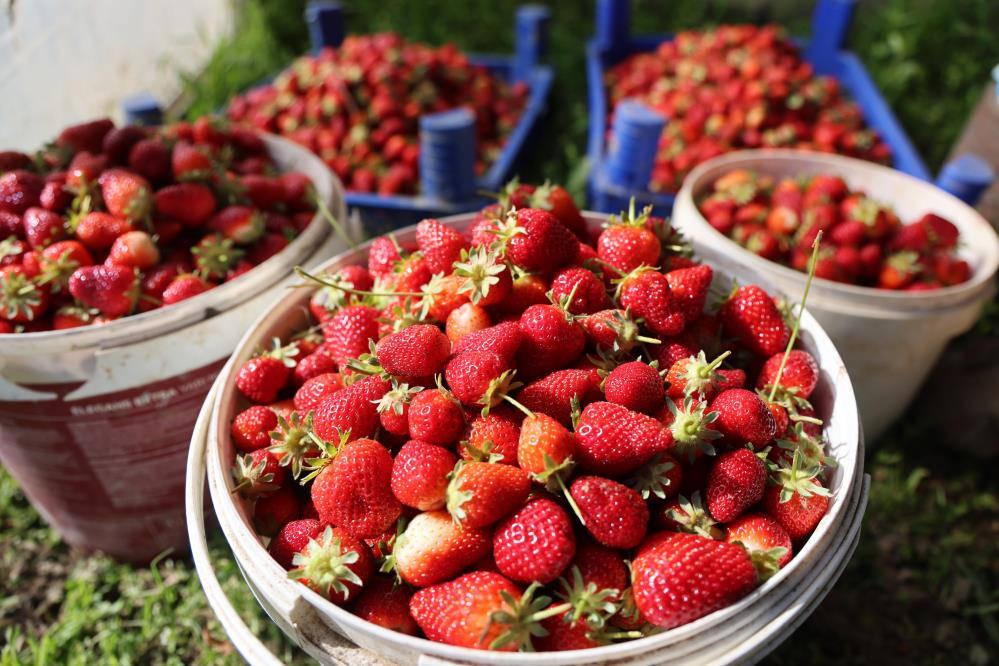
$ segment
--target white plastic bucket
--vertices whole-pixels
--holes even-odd
[[[233,496],[229,471],[234,454],[229,437],[229,424],[241,405],[234,388],[233,375],[258,344],[276,335],[287,336],[303,323],[302,308],[311,294],[304,288],[275,306],[253,325],[222,372],[200,416],[191,449],[188,473],[188,512],[190,536],[197,566],[209,600],[239,651],[253,664],[275,663],[261,643],[247,630],[222,594],[207,556],[203,518],[203,481],[205,474],[218,520],[247,582],[270,617],[308,653],[323,663],[436,663],[543,664],[547,666],[604,663],[660,663],[681,649],[697,651],[738,629],[753,631],[755,619],[798,586],[816,577],[818,571],[835,571],[850,551],[848,535],[861,519],[866,498],[861,502],[863,447],[857,408],[849,376],[831,341],[807,311],[802,320],[801,344],[815,355],[820,367],[820,383],[813,397],[818,413],[826,417],[830,452],[839,464],[832,470],[829,485],[833,495],[828,512],[804,547],[786,568],[738,603],[683,626],[645,639],[588,650],[538,654],[509,654],[459,648],[397,633],[366,622],[286,577],[286,571],[272,559],[253,530],[243,503]],[[733,277],[772,289],[772,284],[728,260],[715,263],[719,280]],[[367,245],[329,260],[322,269],[331,270],[365,260]],[[473,215],[462,215],[444,219],[460,229],[470,225]],[[607,218],[601,214],[585,213],[589,224],[596,226]],[[400,231],[397,237],[404,242],[413,239],[413,227]]]
[[[995,275],[999,261],[999,240],[990,224],[970,206],[929,183],[883,166],[842,156],[787,150],[736,151],[703,163],[687,176],[673,209],[673,221],[693,243],[696,253],[711,262],[738,262],[786,293],[799,294],[804,286],[805,274],[761,257],[745,249],[715,230],[698,211],[695,201],[723,174],[739,167],[778,177],[826,173],[841,176],[851,188],[892,206],[903,221],[911,221],[929,212],[945,216],[960,229],[959,255],[970,263],[973,277],[966,283],[929,292],[903,292],[848,285],[815,278],[809,295],[808,308],[829,335],[846,362],[856,390],[866,436],[873,441],[904,411],[949,341],[972,327],[983,306],[995,293]]]
[[[103,325],[63,331],[0,335],[0,460],[22,486],[32,503],[69,544],[103,551],[123,560],[146,561],[168,548],[186,548],[183,505],[184,469],[192,428],[211,383],[248,326],[290,279],[293,267],[346,247],[330,233],[330,225],[318,216],[288,247],[242,276],[191,300]],[[321,161],[307,151],[284,139],[265,135],[268,150],[280,168],[305,172],[335,217],[346,220],[342,187]]]

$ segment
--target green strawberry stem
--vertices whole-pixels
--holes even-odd
[[[533,412],[528,408],[520,403],[516,400],[508,395],[504,394],[501,397],[527,416],[533,416]]]
[[[300,266],[296,266],[295,271],[299,276],[322,285],[343,291],[352,295],[361,296],[384,297],[394,297],[398,296],[411,297],[422,297],[427,295],[421,292],[377,292],[360,290],[348,287],[343,284],[329,281],[310,273]]]
[[[349,247],[353,248],[357,246],[358,242],[352,239],[340,222],[333,215],[329,209],[325,201],[313,189],[313,202],[316,206],[317,210],[322,217],[333,227],[334,231]]]
[[[565,485],[564,481],[559,474],[555,474],[554,477],[563,495],[584,528],[586,524],[580,509],[573,498]]]
[[[600,637],[607,640],[631,640],[646,637],[641,631],[633,631],[614,632],[606,633],[601,633]]]
[[[796,340],[811,284],[815,274],[820,244],[823,232],[819,231],[812,245],[812,253],[809,262],[809,268],[802,297],[790,336],[778,370],[774,378],[769,396],[767,401],[773,403],[779,384],[780,380],[790,353]]]
[[[654,344],[658,345],[663,344],[661,340],[653,338],[646,336],[639,335],[634,339],[643,343]]]

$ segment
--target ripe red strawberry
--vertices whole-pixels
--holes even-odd
[[[419,629],[409,612],[409,605],[413,591],[405,585],[399,585],[391,578],[376,575],[366,583],[351,611],[360,618],[394,631],[409,635],[416,635]]]
[[[791,465],[779,467],[774,476],[775,484],[767,486],[763,498],[763,505],[766,512],[780,523],[793,541],[801,541],[813,531],[827,511],[829,503],[829,492],[817,477],[819,469],[803,464],[801,454],[796,454]]]
[[[57,146],[64,147],[74,152],[88,152],[97,153],[101,151],[104,139],[109,132],[114,128],[114,122],[107,118],[102,118],[64,128],[57,137],[55,142]]]
[[[159,189],[154,196],[155,209],[160,216],[175,220],[190,228],[197,228],[203,226],[209,219],[215,211],[216,203],[215,197],[211,189],[198,183],[177,183]]]
[[[815,360],[807,351],[794,349],[790,351],[779,381],[780,386],[792,393],[794,397],[806,400],[810,397],[818,382],[818,366]],[[764,389],[768,391],[773,384],[784,355],[778,354],[769,358],[764,364],[757,379],[756,385],[758,389]]]
[[[587,229],[585,220],[571,195],[560,185],[546,183],[538,187],[530,194],[528,204],[530,208],[538,208],[550,211],[565,227],[581,238],[585,238]]]
[[[109,249],[117,237],[131,230],[131,223],[126,219],[118,218],[107,213],[99,212],[91,212],[84,215],[76,222],[75,231],[76,238],[91,251],[101,252]]]
[[[257,449],[248,454],[237,456],[232,470],[233,482],[233,492],[238,492],[245,497],[258,497],[275,491],[283,487],[287,479],[287,471],[280,464],[278,459],[267,449]]]
[[[270,432],[276,429],[278,424],[277,415],[270,409],[264,406],[256,405],[242,411],[234,418],[231,428],[233,442],[240,451],[248,453],[255,450],[263,448],[271,444]]]
[[[340,446],[334,458],[319,471],[311,486],[311,497],[320,518],[321,522],[342,528],[350,534],[358,538],[377,537],[396,522],[401,512],[401,505],[392,493],[391,484],[393,460],[391,454],[378,442],[368,439],[356,439]]]
[[[110,317],[119,317],[130,313],[135,306],[139,290],[137,277],[133,269],[114,265],[82,266],[71,275],[69,282],[69,290],[73,297],[86,306],[98,309],[103,314]]]
[[[599,350],[629,352],[641,341],[640,330],[637,323],[631,318],[629,313],[623,310],[608,309],[592,314],[581,321],[588,338]],[[651,341],[650,337],[644,341]]]
[[[618,477],[632,472],[650,460],[654,454],[667,448],[670,443],[668,435],[657,420],[630,410],[623,406],[607,402],[593,402],[584,409],[575,429],[578,461],[582,469],[597,474]]]
[[[214,165],[205,148],[201,146],[195,146],[181,140],[175,145],[171,157],[171,164],[174,177],[179,181],[186,181],[207,179],[212,173]]]
[[[492,320],[484,307],[471,303],[465,303],[451,312],[447,318],[445,326],[445,333],[453,345],[469,334],[489,328],[492,324]]]
[[[326,320],[321,322],[323,334],[327,341],[323,346],[342,369],[348,360],[358,358],[369,350],[369,341],[378,339],[380,312],[375,308],[364,305],[350,305],[342,308]]]
[[[393,382],[391,389],[382,396],[377,405],[379,420],[383,429],[391,435],[401,438],[407,438],[409,434],[409,415],[410,403],[413,396],[421,391],[422,387],[417,386],[411,387],[406,383]]]
[[[311,378],[324,374],[337,373],[338,365],[326,348],[316,351],[308,351],[301,339],[295,341],[300,350],[300,356],[293,375],[293,383],[299,387]],[[316,336],[322,341],[321,334]],[[315,349],[319,349],[318,345]]]
[[[694,321],[702,315],[713,276],[712,268],[704,263],[687,268],[681,268],[666,273],[666,277],[670,287],[671,299],[677,303],[687,321]]]
[[[140,175],[121,169],[110,169],[102,173],[99,179],[101,190],[101,195],[108,212],[117,217],[134,220],[141,220],[146,218],[151,211],[152,197],[152,189],[148,181]]]
[[[451,343],[445,334],[436,326],[425,324],[417,324],[381,338],[376,345],[375,353],[379,364],[384,371],[403,381],[410,381],[431,378],[444,368],[451,351]]]
[[[209,219],[207,224],[208,228],[221,234],[236,243],[243,245],[250,244],[261,238],[265,229],[265,219],[255,208],[235,205],[224,208],[216,213]]]
[[[128,155],[128,166],[130,170],[152,182],[159,183],[168,179],[171,174],[171,155],[169,150],[159,138],[145,138],[133,144]]]
[[[408,418],[410,436],[414,439],[418,439],[432,444],[449,445],[458,441],[465,428],[464,414],[459,403],[451,396],[444,391],[437,389],[430,389],[417,393],[410,402]]]
[[[442,447],[417,440],[410,440],[403,445],[396,455],[393,465],[391,479],[392,492],[401,503],[422,511],[430,511],[444,508],[449,480],[448,476],[454,468],[457,458],[452,452]]]
[[[500,405],[490,410],[486,416],[476,415],[470,426],[466,441],[459,443],[459,453],[463,459],[486,461],[491,459],[495,462],[514,464],[518,462],[518,446],[521,430],[519,423],[519,412],[514,412],[512,408]]]
[[[571,426],[572,401],[575,397],[581,407],[600,399],[599,377],[586,370],[576,369],[566,369],[553,372],[523,387],[516,396],[517,400],[530,411],[545,414],[557,420],[567,427]]]
[[[465,526],[483,527],[493,524],[519,507],[530,491],[530,480],[526,472],[512,465],[471,461],[459,463],[455,469],[447,491],[447,509],[454,519]]]
[[[444,323],[452,312],[469,301],[469,293],[461,291],[467,279],[455,273],[447,275],[436,274],[420,289],[426,294],[424,304],[425,312],[435,321]]]
[[[560,422],[545,414],[536,412],[524,419],[521,425],[520,434],[516,451],[516,461],[520,468],[542,482],[546,481],[552,473],[558,473],[566,469],[571,465],[576,446],[574,436]]]
[[[0,316],[11,322],[24,323],[32,321],[42,316],[49,306],[50,302],[49,291],[35,283],[26,273],[22,266],[14,265],[9,265],[0,268]]]
[[[594,273],[586,269],[577,267],[569,267],[561,270],[554,277],[551,284],[552,299],[557,302],[564,303],[566,310],[572,314],[579,315],[591,314],[611,307],[611,301],[607,294],[605,285]]]
[[[546,210],[525,208],[519,210],[500,226],[499,237],[505,240],[507,258],[516,265],[528,271],[551,273],[575,260],[579,250],[579,244],[574,234],[553,215]]]
[[[426,219],[417,224],[416,237],[417,244],[431,273],[451,273],[453,264],[460,259],[461,251],[468,248],[467,243],[461,233],[435,219]]]
[[[551,305],[535,305],[526,309],[519,319],[518,325],[523,338],[517,357],[517,366],[523,375],[530,378],[538,377],[573,363],[581,354],[585,345],[585,336],[580,325],[561,309]]]
[[[239,180],[244,195],[254,207],[270,211],[280,204],[284,204],[285,196],[285,188],[280,179],[264,175],[251,173],[242,176]]]
[[[244,396],[257,403],[272,403],[288,383],[295,363],[294,358],[298,351],[293,345],[282,347],[279,339],[274,338],[271,350],[262,353],[243,363],[237,375],[236,386]]]
[[[316,409],[325,399],[344,388],[343,379],[339,373],[330,372],[317,375],[306,380],[295,393],[294,404],[296,410],[303,413]]]
[[[644,617],[654,625],[667,629],[686,624],[718,609],[730,605],[750,592],[757,583],[756,572],[748,555],[741,547],[693,534],[663,532],[651,536],[641,548],[633,562],[633,593],[636,604]]]
[[[305,549],[310,540],[318,539],[324,530],[323,526],[318,520],[307,518],[293,520],[283,525],[268,546],[268,552],[284,569],[289,570],[294,567],[293,562],[295,554]]]
[[[621,279],[618,289],[620,307],[627,309],[635,316],[644,319],[646,326],[656,334],[664,336],[675,336],[681,332],[687,323],[683,313],[686,306],[682,301],[676,301],[672,298],[669,283],[666,276],[653,270],[640,268]]]
[[[749,449],[739,448],[722,454],[715,459],[708,478],[706,493],[707,508],[714,519],[720,522],[730,522],[762,499],[767,479],[766,468],[760,458]]]
[[[410,603],[411,614],[429,640],[463,647],[514,651],[518,650],[518,640],[502,641],[510,633],[530,637],[530,632],[516,621],[517,611],[508,600],[519,600],[522,594],[520,587],[500,574],[486,571],[475,571],[443,583],[416,592]],[[496,618],[510,618],[513,622],[498,620]]]
[[[746,349],[760,356],[769,357],[784,351],[790,335],[790,331],[771,297],[759,287],[754,285],[739,287],[723,306],[719,314],[725,333],[734,338]]]
[[[326,526],[321,534],[307,543],[305,547],[295,554],[292,563],[295,568],[289,572],[289,576],[294,577],[335,604],[342,605],[356,598],[365,584],[375,573],[375,564],[369,549],[364,543],[344,529]]]
[[[512,580],[525,583],[538,582],[546,585],[558,578],[574,558],[576,547],[576,541],[572,523],[564,510],[552,500],[542,496],[529,502],[502,521],[496,528],[493,537],[493,556],[500,572]]]
[[[543,304],[548,302],[546,294],[548,287],[547,282],[537,275],[525,275],[514,280],[510,296],[501,304],[493,308],[494,318],[515,318],[522,314],[528,307],[538,304]]]
[[[368,253],[368,269],[372,276],[384,278],[390,275],[397,263],[402,258],[399,247],[391,236],[379,236],[373,240]]]
[[[656,235],[645,226],[645,216],[635,217],[631,215],[620,221],[613,217],[597,240],[597,254],[600,259],[615,268],[623,274],[629,273],[641,266],[654,267],[658,265],[662,246]]]
[[[94,323],[95,317],[90,310],[74,306],[64,306],[53,313],[52,326],[52,330],[61,330],[89,325]],[[0,325],[5,324],[10,327],[10,322],[2,321]],[[10,330],[5,332],[14,332],[12,326]]]
[[[604,393],[607,401],[621,405],[635,412],[654,414],[664,406],[666,394],[662,378],[656,369],[640,361],[631,361],[620,365],[613,369],[604,381]]]
[[[776,424],[773,416],[766,404],[755,392],[746,389],[736,388],[722,391],[710,402],[709,411],[718,413],[718,417],[712,426],[733,442],[748,442],[757,448],[763,447],[772,440],[776,434]]]
[[[630,585],[628,569],[621,554],[612,549],[597,543],[587,541],[578,545],[572,566],[578,568],[582,582],[587,586],[592,585],[595,590],[616,590],[617,594],[609,596],[611,601],[620,601],[623,591]]]
[[[726,539],[729,543],[739,544],[747,550],[761,580],[766,580],[791,560],[793,552],[792,541],[780,524],[771,517],[761,514],[747,514],[727,524]]]
[[[672,364],[667,372],[666,379],[668,383],[667,396],[678,402],[687,396],[694,396],[709,400],[717,393],[722,377],[717,369],[728,354],[723,354],[709,363],[703,351],[699,351],[696,356],[692,356],[679,359]]]
[[[335,442],[348,433],[351,439],[366,438],[374,434],[380,423],[376,404],[391,387],[388,383],[379,377],[369,377],[358,381],[335,393],[323,401],[315,408],[314,421],[315,432],[322,439],[329,442]]]
[[[456,356],[470,350],[493,352],[499,355],[508,363],[512,363],[523,341],[523,335],[517,322],[504,322],[465,336],[452,345],[452,352]]]
[[[455,357],[447,364],[445,375],[448,385],[455,396],[465,406],[475,408],[490,408],[499,404],[511,389],[512,374],[508,364],[497,353],[480,351],[468,351]]]
[[[568,491],[572,499],[578,507],[581,521],[591,535],[600,543],[609,547],[623,549],[632,548],[638,545],[646,535],[649,519],[649,508],[638,492],[622,484],[603,477],[591,476],[580,476],[574,480]]]
[[[510,269],[501,260],[497,253],[481,248],[462,249],[458,261],[454,262],[454,274],[464,279],[458,292],[468,293],[471,303],[484,307],[500,304],[510,295],[513,287],[513,281]]]
[[[287,522],[301,517],[302,503],[297,492],[292,488],[284,486],[257,499],[253,507],[253,522],[254,528],[258,534],[268,537],[273,537]]]
[[[541,627],[548,633],[533,640],[534,649],[543,652],[589,649],[606,644],[606,640],[601,640],[599,632],[595,632],[585,619],[571,619],[571,610],[545,619],[541,623]]]
[[[130,149],[139,141],[147,137],[147,129],[138,126],[130,125],[124,127],[111,129],[104,137],[100,151],[107,155],[113,164],[122,165],[127,163]]]
[[[65,234],[62,217],[56,213],[39,207],[32,207],[25,211],[22,218],[24,230],[24,236],[33,249],[42,249],[63,238]]]
[[[160,253],[151,236],[143,231],[129,231],[116,238],[111,248],[107,261],[108,263],[140,270],[148,270],[160,262]]]
[[[0,175],[0,211],[5,211],[20,216],[28,209],[34,206],[38,206],[40,202],[40,196],[45,184],[43,179],[34,173],[23,170],[13,170]]]
[[[488,554],[491,544],[488,530],[460,525],[445,511],[430,511],[416,515],[397,539],[392,554],[395,570],[405,583],[419,587],[434,585],[450,579]]]
[[[211,289],[214,286],[195,274],[182,274],[175,277],[164,290],[162,294],[162,305],[170,305],[188,299],[201,294]]]

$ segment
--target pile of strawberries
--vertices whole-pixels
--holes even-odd
[[[312,183],[303,173],[279,173],[256,132],[239,128],[225,129],[207,117],[154,130],[135,126],[116,127],[107,118],[65,128],[53,142],[33,155],[12,151],[0,152],[0,334],[65,329],[99,323],[177,303],[241,275],[286,247],[313,219],[315,206]]]
[[[309,305],[315,324],[245,362],[234,381],[245,402],[231,424],[235,481],[271,554],[294,578],[369,622],[452,645],[499,650],[559,650],[594,647],[682,625],[737,601],[788,562],[828,510],[822,426],[808,400],[818,381],[817,363],[807,351],[788,349],[793,334],[773,299],[757,286],[739,286],[718,309],[707,307],[713,269],[690,259],[681,240],[664,220],[631,211],[592,231],[562,188],[517,185],[479,215],[465,234],[432,218],[419,223],[413,248],[386,236],[373,241],[366,265],[351,265],[322,277]]]
[[[836,78],[817,76],[779,26],[726,25],[713,30],[680,32],[672,41],[663,42],[655,51],[632,55],[608,70],[606,77],[611,106],[626,98],[639,99],[668,118],[650,183],[652,191],[677,192],[686,174],[698,164],[723,153],[740,148],[795,147],[843,154],[881,163],[889,162],[890,150],[873,130],[866,128],[857,105],[843,98]]]
[[[347,37],[340,47],[300,57],[270,84],[261,86],[231,100],[227,111],[230,119],[263,130],[280,134],[312,150],[336,173],[348,190],[386,195],[415,194],[418,188],[419,117],[464,106],[475,113],[477,136],[477,170],[480,174],[496,159],[509,133],[513,130],[526,103],[528,89],[524,83],[507,84],[483,67],[470,64],[468,57],[451,44],[435,47],[405,40],[394,32]]]
[[[862,191],[849,189],[842,177],[826,174],[797,178],[776,178],[742,169],[729,172],[714,182],[713,187],[699,202],[700,211],[714,228],[758,255],[801,271],[807,270],[812,245],[818,233],[823,232],[823,246],[819,251],[814,275],[833,281],[892,290],[923,291],[960,284],[971,278],[970,265],[956,255],[960,231],[951,221],[933,213],[927,213],[913,222],[903,224],[892,208],[869,197]]]

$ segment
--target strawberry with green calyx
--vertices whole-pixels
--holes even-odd
[[[502,302],[511,292],[513,283],[511,271],[499,258],[498,253],[482,247],[476,247],[469,249],[462,249],[459,259],[454,265],[454,274],[464,279],[458,290],[459,294],[468,292],[471,303],[485,307]]]
[[[787,533],[776,520],[762,514],[748,514],[737,519],[728,524],[726,538],[728,542],[738,544],[747,550],[761,582],[767,580],[791,560],[793,550],[792,541]]]
[[[289,467],[293,477],[297,479],[301,474],[303,467],[308,459],[316,457],[320,452],[320,445],[316,442],[321,442],[313,430],[313,412],[309,411],[303,420],[296,411],[287,418],[282,414],[277,414],[277,429],[269,433],[272,444],[269,449],[279,460],[282,467]]]
[[[271,444],[271,433],[278,425],[278,415],[270,408],[256,404],[242,411],[234,417],[230,432],[234,443],[239,450],[246,453],[259,449],[267,447]]]
[[[596,347],[598,351],[627,353],[640,343],[655,344],[661,344],[660,340],[642,335],[639,325],[626,310],[609,309],[594,313],[582,319],[582,324],[588,338]]]
[[[444,508],[449,480],[449,475],[453,469],[457,460],[453,452],[442,447],[417,440],[410,440],[401,447],[395,457],[392,470],[391,486],[393,494],[403,504],[422,511],[430,511]]]
[[[517,463],[521,469],[529,473],[534,480],[554,490],[551,486],[555,482],[552,476],[566,477],[574,467],[575,440],[572,434],[559,422],[546,414],[533,413],[524,419],[521,425],[517,451]]]
[[[426,381],[444,368],[451,351],[450,341],[438,327],[428,324],[417,324],[383,337],[376,344],[373,340],[369,344],[369,353],[349,362],[348,366],[356,372],[364,374],[375,374],[382,373],[387,379],[390,375],[404,381]]]
[[[260,353],[243,364],[237,374],[236,385],[242,394],[254,402],[264,404],[273,402],[289,381],[298,351],[297,345],[293,343],[283,347],[279,338],[273,338],[271,350]]]
[[[585,268],[572,266],[561,269],[553,278],[548,296],[550,300],[572,314],[582,316],[605,310],[612,305],[603,281],[593,272]]]
[[[481,408],[483,417],[489,414],[489,410],[505,400],[519,409],[521,405],[508,394],[522,385],[514,380],[515,372],[501,356],[493,352],[472,350],[465,352],[452,358],[448,363],[445,372],[445,377],[452,392],[464,406],[475,408]]]
[[[452,445],[460,439],[465,429],[465,415],[460,403],[453,394],[442,386],[438,377],[438,387],[426,389],[412,397],[408,414],[409,433],[412,438],[443,446]]]
[[[504,221],[499,224],[496,230],[496,235],[508,261],[528,272],[552,273],[575,260],[579,252],[579,242],[575,235],[550,212],[539,209],[524,208],[511,210]]]
[[[357,289],[351,286],[347,286],[346,282],[338,282],[333,276],[317,275],[310,273],[298,265],[295,269],[296,274],[305,279],[325,287],[329,287],[344,292],[353,296],[390,299],[404,297],[421,298],[425,296],[425,292],[414,292],[387,290],[381,291],[376,289],[368,290]]]
[[[147,222],[152,208],[152,188],[147,180],[141,176],[123,169],[110,169],[102,173],[99,178],[102,199],[108,212],[117,217],[137,221]]]
[[[576,317],[559,306],[538,304],[528,307],[519,318],[518,326],[523,337],[517,356],[516,367],[526,374],[527,378],[533,379],[565,367],[574,362],[583,352],[585,345],[585,335]]]
[[[757,454],[747,448],[738,448],[724,453],[715,458],[707,481],[706,496],[707,507],[710,513],[716,520],[727,523],[733,520],[762,499],[767,481],[767,469],[762,460],[766,458],[767,452]]]
[[[878,276],[878,286],[887,289],[902,289],[912,284],[922,271],[923,267],[918,253],[910,251],[901,251],[890,255],[886,258]]]
[[[132,312],[139,297],[140,287],[137,273],[134,269],[112,265],[81,266],[70,277],[68,288],[73,297],[86,307],[98,309],[103,315],[114,318],[126,315]]]
[[[519,441],[521,432],[521,420],[518,412],[505,404],[492,408],[486,416],[479,415],[472,419],[466,439],[458,445],[459,454],[465,459],[483,462],[501,462],[514,465],[517,461]]]
[[[658,265],[662,248],[659,239],[647,226],[647,221],[651,213],[652,207],[648,205],[640,214],[636,214],[635,199],[631,198],[628,211],[618,216],[610,216],[604,226],[604,230],[597,239],[597,254],[600,259],[623,273],[629,273],[642,266],[653,267]]]
[[[616,477],[630,474],[646,463],[656,454],[670,447],[669,435],[660,422],[650,416],[632,411],[623,406],[608,402],[593,402],[586,406],[579,417],[575,432],[577,447],[577,460],[581,468],[591,473]]]
[[[237,456],[235,464],[231,470],[234,483],[232,492],[238,492],[245,497],[257,497],[274,491],[283,486],[286,476],[285,470],[281,468],[278,459],[266,449],[259,449],[247,454]]]
[[[366,582],[374,574],[374,562],[369,550],[365,544],[342,529],[327,526],[318,538],[310,539],[304,548],[293,556],[292,564],[295,568],[288,572],[288,578],[302,582],[337,605],[342,605],[357,595]]]
[[[58,293],[67,288],[70,277],[79,267],[93,265],[93,259],[85,247],[77,241],[58,241],[42,251],[42,272],[39,278],[39,284],[47,284],[53,293]]]
[[[450,273],[453,266],[462,256],[462,250],[467,250],[467,244],[461,233],[435,219],[424,219],[416,227],[416,241],[420,251],[431,273]]]
[[[724,532],[704,507],[701,499],[700,492],[694,492],[689,499],[682,495],[668,503],[658,511],[656,523],[667,529],[695,534],[714,539],[719,539],[724,536]]]
[[[382,572],[393,571],[405,583],[419,587],[433,586],[451,579],[465,569],[473,565],[489,553],[491,544],[489,528],[475,528],[455,523],[447,511],[437,510],[420,513],[414,517],[397,537],[391,553],[382,565]]]
[[[680,486],[683,476],[683,469],[677,460],[669,454],[659,453],[651,461],[638,470],[628,484],[632,488],[639,492],[644,500],[648,500],[653,496],[663,500],[672,498],[680,492]]]
[[[716,372],[722,363],[732,352],[726,351],[710,362],[707,361],[704,351],[700,350],[697,355],[676,361],[668,370],[665,378],[668,383],[667,396],[674,400],[678,400],[688,397],[696,397],[709,400],[715,395],[721,376]]]
[[[531,482],[527,472],[513,465],[459,460],[451,474],[446,496],[446,508],[454,520],[462,525],[479,528],[488,526],[498,521],[520,506],[531,490]]]
[[[453,273],[446,275],[442,273],[437,273],[432,276],[429,281],[420,288],[419,298],[419,317],[422,321],[429,318],[441,323],[446,323],[448,317],[452,312],[470,301],[467,293],[459,291],[466,279]]]
[[[543,184],[535,188],[528,198],[527,207],[543,209],[552,212],[559,221],[580,238],[584,238],[586,234],[586,223],[577,205],[566,189],[547,180]]]
[[[195,262],[196,274],[208,280],[221,281],[225,279],[228,273],[240,260],[245,255],[245,251],[235,246],[233,240],[224,237],[220,234],[210,234],[201,239],[191,250]]]
[[[44,287],[40,286],[26,274],[21,266],[12,265],[3,267],[0,271],[0,316],[9,321],[20,323],[29,322],[42,315],[47,308],[50,300],[48,292]]]
[[[390,630],[409,635],[417,635],[419,629],[409,612],[409,604],[413,591],[407,586],[397,584],[390,578],[383,576],[375,576],[365,584],[351,610],[357,616],[367,621]]]
[[[573,559],[576,549],[576,539],[570,518],[562,507],[551,498],[541,496],[532,499],[497,524],[493,537],[493,557],[499,571],[512,580],[524,583],[535,582],[547,585],[559,577]]]
[[[718,411],[709,411],[706,401],[686,397],[679,405],[671,399],[666,400],[666,410],[661,412],[660,419],[672,434],[672,454],[691,462],[703,455],[715,455],[713,441],[722,437],[722,433],[712,427],[719,417]]]
[[[570,569],[568,578],[564,577],[558,580],[562,589],[557,595],[564,601],[570,604],[570,609],[567,613],[567,621],[584,621],[590,629],[601,629],[607,622],[619,609],[619,600],[623,591],[623,586],[619,588],[599,588],[595,582],[585,580],[578,566],[573,565]]]
[[[582,406],[600,399],[599,376],[588,370],[569,368],[555,371],[524,386],[517,395],[517,401],[532,412],[546,414],[567,427],[571,427],[574,400]]]
[[[410,387],[408,383],[399,383],[393,380],[391,389],[382,396],[376,403],[380,421],[383,428],[390,433],[402,437],[409,435],[408,416],[409,406],[413,397],[423,390],[423,386],[414,386]]]
[[[650,414],[661,408],[666,397],[662,376],[659,372],[656,362],[651,365],[638,361],[631,361],[615,366],[602,382],[606,401],[624,406],[635,412]]]
[[[646,266],[640,266],[623,277],[616,280],[617,286],[616,297],[620,307],[628,310],[644,321],[647,328],[657,335],[670,337],[680,335],[687,323],[683,311],[683,304],[672,298],[671,291],[667,277],[663,274]]]
[[[304,549],[308,544],[310,540],[319,538],[325,530],[319,521],[311,518],[304,518],[297,520],[293,520],[282,526],[268,545],[268,552],[286,571],[294,568],[293,561],[295,554]]]
[[[796,421],[791,425],[787,438],[777,439],[775,447],[771,449],[769,456],[771,460],[782,461],[786,464],[790,464],[796,453],[800,455],[804,466],[834,467],[837,463],[835,459],[827,455],[825,451],[825,440],[821,433],[812,435],[806,430],[804,421]]]

